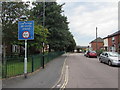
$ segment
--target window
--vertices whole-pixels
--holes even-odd
[[[114,45],[112,45],[112,52],[115,52],[116,50],[116,46]]]
[[[112,46],[110,46],[109,49],[109,51],[112,51]]]
[[[110,52],[109,55],[113,57],[118,57],[120,55],[116,52]]]
[[[18,45],[12,45],[12,52],[19,52]]]
[[[15,52],[15,45],[12,45],[12,52]]]
[[[115,37],[112,37],[112,43],[116,42],[115,41]]]

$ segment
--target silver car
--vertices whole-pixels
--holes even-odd
[[[101,63],[103,63],[101,62],[106,63],[111,66],[114,65],[120,66],[120,54],[119,54],[116,52],[102,52],[104,53],[100,54],[99,60]]]

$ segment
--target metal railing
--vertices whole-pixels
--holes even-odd
[[[24,74],[24,56],[19,56],[21,57],[17,56],[12,56],[14,57],[7,57],[3,60],[2,65],[2,78],[6,78],[14,76],[16,76]],[[42,63],[43,59],[42,61],[43,57],[42,59],[43,55],[42,54],[39,54],[35,55],[30,55],[26,58],[28,58],[27,67],[27,72],[29,73],[33,72],[42,67]],[[49,52],[51,53],[46,53],[45,55],[45,59],[44,63],[47,64],[48,62],[61,55],[65,53],[63,52]]]

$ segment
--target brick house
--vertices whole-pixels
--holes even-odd
[[[107,51],[108,51],[108,37],[104,37],[106,38],[103,38],[104,44],[104,50]]]
[[[19,54],[23,54],[24,53],[23,50],[24,52],[24,47],[23,46],[15,45],[6,45],[5,49],[6,47],[6,55],[10,56],[8,55]]]
[[[112,51],[119,52],[120,54],[120,30],[112,34],[107,36],[108,40],[108,51]]]
[[[102,49],[104,47],[104,43],[102,38],[98,37],[98,38],[90,42],[90,47],[93,48],[91,49],[95,51],[98,50]],[[96,46],[97,43],[97,48]]]

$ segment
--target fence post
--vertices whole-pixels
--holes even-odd
[[[40,55],[41,67],[43,66],[43,55],[42,54]]]
[[[32,72],[34,72],[34,59],[32,55]]]
[[[5,78],[7,77],[7,62],[5,57],[3,57],[3,61],[2,70],[2,77]]]

